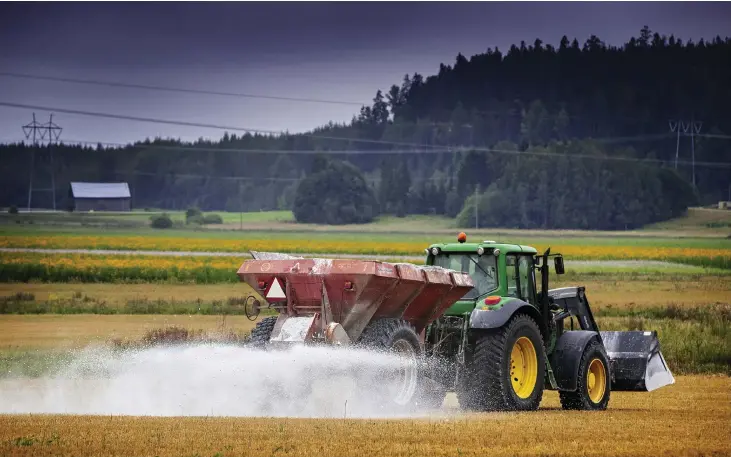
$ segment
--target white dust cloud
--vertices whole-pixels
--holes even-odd
[[[388,386],[387,377],[405,363],[396,357],[362,350],[326,347],[295,346],[287,349],[263,351],[233,345],[213,344],[197,344],[188,346],[160,347],[124,351],[101,347],[92,347],[81,350],[69,363],[53,373],[40,378],[0,378],[0,413],[40,413],[172,416],[345,417],[413,417],[417,412],[390,405],[384,408],[375,401],[379,391]]]

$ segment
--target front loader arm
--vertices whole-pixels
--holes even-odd
[[[597,325],[585,294],[585,288],[582,286],[575,286],[548,290],[548,295],[552,298],[553,303],[566,310],[558,316],[575,316],[579,322],[581,330],[600,332]]]

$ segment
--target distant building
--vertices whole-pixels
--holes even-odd
[[[70,182],[70,195],[74,203],[74,210],[78,212],[99,211],[130,211],[131,207],[131,194],[129,188],[128,183],[124,182],[118,183],[104,183]]]

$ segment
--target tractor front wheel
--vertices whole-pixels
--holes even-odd
[[[536,410],[541,402],[544,388],[546,355],[541,334],[538,325],[529,315],[518,314],[501,328],[486,332],[477,338],[471,369],[469,400],[470,406],[480,410],[506,410],[511,411]]]
[[[611,386],[607,355],[601,342],[594,340],[584,349],[579,365],[576,391],[558,391],[563,409],[572,410],[606,410],[609,401]]]

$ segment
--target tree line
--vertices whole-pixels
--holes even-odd
[[[135,207],[244,211],[292,209],[299,220],[339,223],[369,220],[379,214],[442,214],[468,220],[476,197],[481,225],[499,224],[524,227],[630,228],[681,213],[684,205],[725,200],[731,179],[731,169],[717,166],[690,166],[691,137],[670,132],[668,120],[702,121],[701,135],[694,138],[693,148],[697,162],[729,162],[729,142],[722,137],[731,130],[726,108],[731,100],[728,82],[731,78],[731,40],[719,38],[695,43],[654,33],[646,27],[622,46],[609,46],[593,35],[582,44],[563,36],[557,48],[537,40],[512,46],[505,54],[496,48],[468,58],[460,54],[452,65],[441,64],[436,74],[426,77],[416,73],[374,96],[371,106],[363,106],[348,123],[330,123],[305,134],[279,135],[225,134],[221,140],[185,143],[172,139],[145,140],[123,147],[54,145],[58,207],[69,206],[68,181],[129,181]],[[24,206],[27,197],[29,146],[20,144],[0,145],[3,163],[0,205]],[[48,170],[47,147],[37,151],[37,169]],[[51,206],[46,193],[33,196],[38,205]],[[676,144],[680,153],[680,163],[675,167]],[[513,205],[501,210],[501,200]]]

